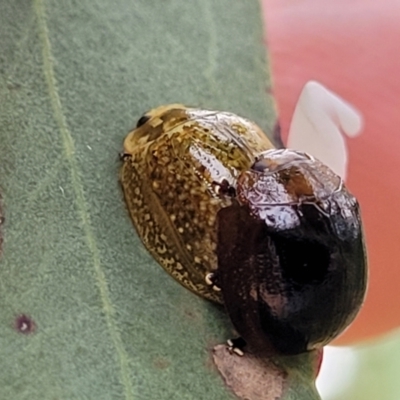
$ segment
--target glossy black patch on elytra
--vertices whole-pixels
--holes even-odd
[[[313,241],[303,239],[297,240],[289,240],[276,236],[274,240],[274,244],[278,255],[284,278],[296,285],[313,284],[322,283],[326,276],[330,260],[329,244],[324,244]]]
[[[28,335],[29,334],[33,333],[36,329],[36,325],[34,320],[28,316],[24,314],[22,314],[16,317],[14,325],[16,330],[20,333]]]
[[[335,219],[322,213],[312,205],[305,204],[299,208],[299,225],[291,229],[276,229],[254,215],[247,206],[236,203],[219,211],[217,219],[218,229],[218,240],[217,244],[218,264],[217,272],[226,308],[234,326],[251,348],[260,353],[298,354],[327,343],[345,328],[358,312],[364,296],[366,283],[366,267],[362,236],[359,224],[353,224],[359,229],[348,236],[338,236]],[[353,229],[352,221],[342,217],[342,223],[349,230]],[[353,217],[358,220],[357,213]]]

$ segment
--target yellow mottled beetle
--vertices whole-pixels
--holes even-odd
[[[205,282],[205,275],[217,269],[216,243],[217,239],[216,215],[220,209],[231,205],[239,174],[249,169],[260,152],[274,148],[272,144],[258,126],[248,120],[231,113],[194,109],[175,104],[153,109],[141,117],[136,128],[128,134],[124,142],[123,165],[120,177],[129,211],[137,231],[145,246],[166,271],[184,286],[199,295],[217,302],[222,302],[222,295]]]

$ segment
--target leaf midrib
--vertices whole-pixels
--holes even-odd
[[[87,203],[85,199],[83,185],[80,177],[78,164],[75,155],[75,145],[62,110],[62,106],[58,92],[51,47],[46,19],[46,12],[43,0],[34,0],[34,9],[36,14],[40,39],[42,46],[43,69],[51,104],[53,111],[55,120],[60,132],[66,158],[70,166],[71,180],[76,200],[77,210],[83,226],[83,233],[86,239],[91,255],[95,272],[96,282],[99,290],[107,325],[114,345],[117,353],[121,375],[121,382],[124,389],[125,398],[129,400],[133,400],[133,386],[130,378],[129,369],[129,359],[116,325],[115,318],[115,309],[112,303],[105,274],[102,268],[100,258],[99,252],[91,222]]]

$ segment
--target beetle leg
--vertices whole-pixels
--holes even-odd
[[[227,340],[228,350],[232,355],[234,353],[240,356],[243,356],[244,354],[243,348],[245,347],[247,343],[246,342],[243,338],[239,337],[240,338],[231,339]]]
[[[214,273],[207,273],[205,277],[205,280],[206,284],[210,286],[213,285],[213,280],[212,280],[214,276]]]
[[[229,197],[235,197],[236,195],[236,189],[230,184],[229,184],[228,180],[224,179],[221,182],[213,181],[212,184],[214,188],[215,193],[220,197],[228,196]]]
[[[220,287],[216,285],[216,279],[217,281],[216,274],[214,273],[207,273],[205,277],[205,281],[207,285],[212,286],[212,289],[216,291],[221,291],[221,289]]]

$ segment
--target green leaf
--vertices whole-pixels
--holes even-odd
[[[231,399],[232,395],[213,363],[212,348],[232,335],[231,324],[223,311],[183,289],[161,269],[146,251],[135,233],[124,204],[118,180],[119,163],[118,156],[124,137],[145,110],[161,104],[179,102],[191,105],[232,111],[254,120],[270,134],[275,121],[265,61],[259,5],[255,0],[206,0],[195,2],[183,0],[89,1],[2,1],[0,16],[0,189],[5,222],[2,228],[4,240],[0,266],[0,399]],[[302,359],[286,370],[283,399],[316,399],[310,358]]]

